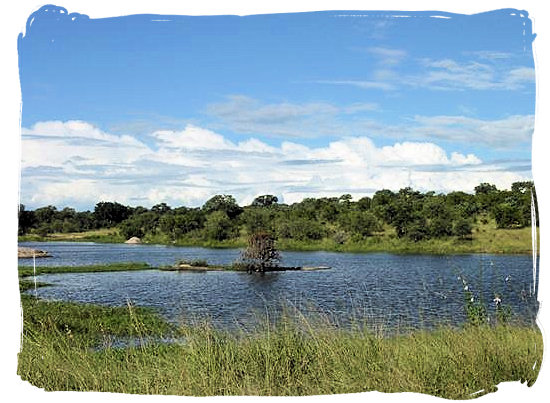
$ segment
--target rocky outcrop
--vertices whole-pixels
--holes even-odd
[[[51,256],[48,252],[36,249],[34,249],[26,247],[18,247],[18,258],[33,258],[33,256],[37,258],[51,257]]]
[[[125,240],[125,244],[141,244],[142,242],[140,238],[136,237],[132,237],[126,241]]]

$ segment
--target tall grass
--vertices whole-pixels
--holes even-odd
[[[206,322],[174,329],[151,312],[131,306],[124,308],[107,308],[65,303],[50,303],[23,296],[24,330],[18,368],[21,378],[47,390],[77,390],[151,394],[206,395],[302,395],[359,392],[373,390],[388,392],[413,391],[454,399],[467,398],[479,390],[493,391],[498,382],[520,380],[530,385],[536,380],[542,357],[542,338],[538,328],[506,325],[492,326],[467,326],[461,329],[443,327],[429,331],[416,331],[400,335],[384,336],[361,327],[340,328],[327,320],[313,320],[300,315],[285,315],[274,324],[267,321],[257,328],[227,331],[216,329]],[[113,336],[131,336],[144,340],[151,336],[163,337],[176,334],[181,343],[143,342],[134,347],[114,348],[104,341]]]

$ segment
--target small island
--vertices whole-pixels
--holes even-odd
[[[49,252],[41,250],[25,247],[18,247],[18,258],[42,258],[51,257],[51,255]]]
[[[326,270],[332,268],[328,266],[279,266],[280,255],[275,246],[275,240],[273,236],[266,232],[258,232],[251,235],[248,240],[248,244],[237,261],[229,265],[211,265],[205,260],[195,260],[191,261],[183,260],[179,261],[176,265],[162,268],[160,270],[173,271],[195,271],[199,272],[210,271],[245,271],[250,274],[255,273],[275,272],[286,271],[307,271]]]

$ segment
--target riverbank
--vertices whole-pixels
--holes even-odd
[[[23,320],[22,350],[19,354],[18,373],[22,379],[47,390],[101,391],[123,393],[192,395],[310,395],[360,392],[374,390],[389,392],[411,391],[455,399],[463,399],[493,391],[499,382],[520,380],[530,385],[536,380],[542,358],[542,337],[538,328],[514,326],[471,326],[460,329],[443,328],[387,337],[359,328],[344,330],[326,321],[315,321],[299,315],[287,316],[275,326],[260,326],[253,330],[227,331],[216,330],[207,323],[174,327],[165,322],[152,311],[134,306],[112,308],[61,302],[47,302],[22,294]],[[133,347],[117,347],[117,340],[129,340]],[[180,340],[175,343],[154,342],[161,340]]]
[[[97,265],[73,266],[36,266],[36,270],[31,266],[18,266],[18,272],[20,277],[24,277],[43,274],[66,273],[104,272],[128,271],[137,270],[151,270],[155,269],[146,263],[134,262],[116,262],[118,263],[113,263]]]
[[[289,239],[281,239],[277,241],[277,247],[284,251],[323,251],[365,253],[377,253],[382,252],[402,254],[457,254],[478,253],[501,254],[532,254],[532,228],[510,229],[496,229],[493,223],[478,224],[474,229],[471,239],[463,239],[456,237],[450,237],[413,242],[397,237],[389,231],[366,238],[359,241],[347,241],[341,244],[330,238],[304,241]],[[111,243],[122,243],[126,240],[114,229],[105,229],[80,233],[52,234],[47,236],[29,235],[19,237],[19,242],[30,241],[40,241],[44,242],[59,241]],[[244,248],[247,243],[247,237],[243,235],[237,238],[221,241],[216,241],[193,238],[184,238],[174,241],[162,236],[146,236],[142,241],[147,244],[213,248]]]

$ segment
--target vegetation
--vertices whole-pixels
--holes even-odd
[[[240,207],[231,195],[216,195],[199,208],[181,207],[173,208],[163,203],[150,208],[124,206],[115,202],[99,202],[93,211],[77,212],[69,207],[59,211],[51,205],[31,211],[20,205],[19,218],[20,240],[76,240],[120,242],[134,236],[142,238],[145,242],[181,245],[198,245],[208,247],[245,247],[251,234],[266,233],[276,240],[279,249],[355,251],[374,251],[440,253],[459,252],[528,253],[531,248],[531,197],[536,198],[533,182],[517,182],[512,185],[510,190],[499,190],[493,185],[485,183],[475,187],[473,194],[453,192],[447,194],[423,193],[407,187],[398,191],[380,190],[372,196],[353,201],[350,195],[320,199],[307,198],[291,205],[279,203],[277,197],[272,195],[260,195],[248,206]]]
[[[216,330],[207,323],[177,328],[164,322],[151,311],[129,305],[125,308],[112,308],[56,302],[45,302],[23,295],[23,327],[22,348],[19,354],[18,374],[35,386],[49,390],[106,391],[123,393],[201,395],[296,395],[362,392],[372,390],[387,392],[411,391],[456,399],[464,399],[494,391],[498,382],[519,380],[531,386],[537,378],[542,358],[542,336],[537,328],[505,325],[489,326],[467,326],[462,329],[443,328],[385,337],[361,328],[342,329],[322,319],[314,320],[298,315],[286,316],[276,325],[267,325],[248,332],[243,329],[235,331]],[[173,340],[166,344],[160,340]]]
[[[42,274],[63,273],[92,272],[106,272],[119,271],[142,270],[152,269],[148,264],[144,263],[122,262],[105,264],[98,265],[76,266],[36,266],[36,275]],[[19,266],[19,276],[22,277],[30,276],[34,275],[34,268],[31,266]]]

